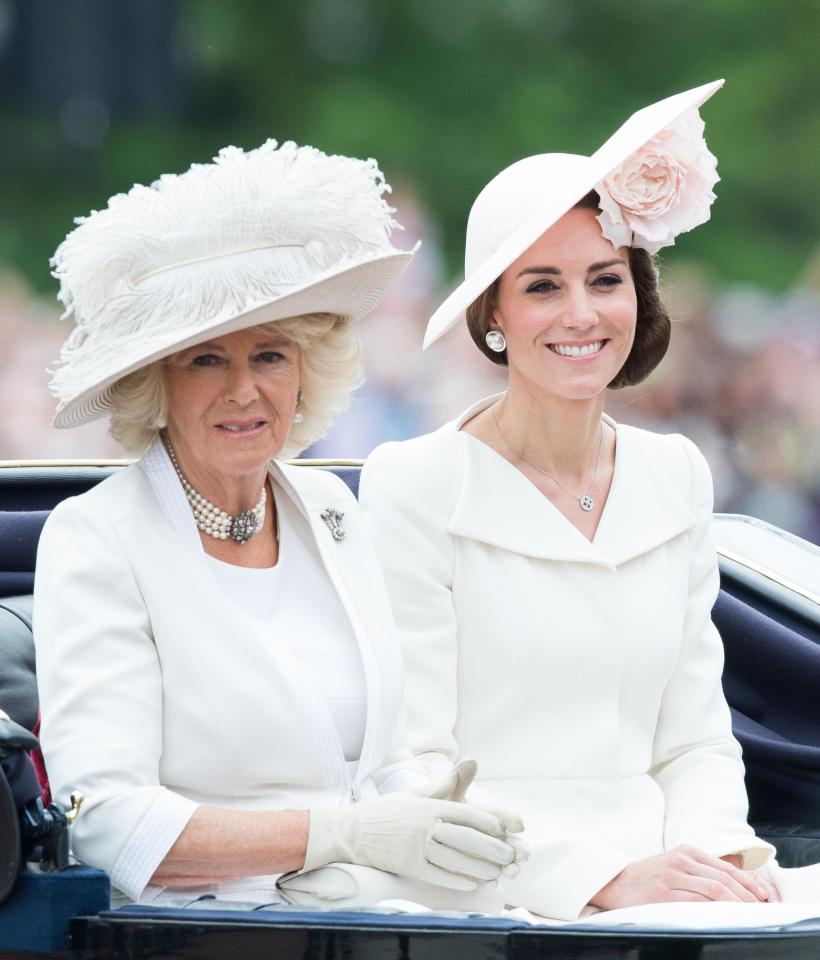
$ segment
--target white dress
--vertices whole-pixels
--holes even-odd
[[[721,686],[722,644],[709,616],[719,585],[711,530],[712,488],[706,461],[688,440],[617,425],[617,453],[611,489],[593,542],[588,541],[514,466],[458,427],[492,401],[490,397],[434,433],[374,450],[362,473],[359,502],[384,567],[405,656],[408,723],[412,747],[431,769],[446,768],[462,755],[479,763],[477,801],[483,795],[521,812],[533,853],[518,879],[506,883],[507,903],[550,917],[571,921],[580,916],[590,898],[629,863],[688,842],[718,856],[740,852],[749,868],[765,863],[773,850],[748,827],[743,765]]]

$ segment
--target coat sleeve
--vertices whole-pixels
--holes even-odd
[[[70,792],[80,790],[86,797],[72,830],[72,849],[80,860],[110,872],[114,885],[136,900],[198,806],[160,784],[159,768],[162,751],[163,710],[161,669],[147,611],[115,526],[80,497],[62,502],[47,521],[38,549],[34,597],[34,631],[42,725],[42,746],[55,800],[67,806]]]
[[[367,526],[382,565],[398,629],[407,676],[405,703],[410,743],[433,777],[451,771],[459,752],[455,734],[457,711],[457,626],[452,594],[454,547],[446,528],[446,493],[435,482],[445,464],[419,465],[404,444],[390,444],[374,450],[362,471],[359,498]]]
[[[682,640],[675,668],[663,695],[653,747],[653,776],[664,791],[666,807],[665,842],[667,850],[685,842],[716,856],[742,853],[744,868],[753,869],[768,861],[774,849],[755,835],[747,823],[748,805],[740,747],[732,734],[730,713],[722,690],[723,646],[710,615],[719,591],[719,575],[712,531],[713,493],[711,475],[704,457],[691,442],[681,437],[691,466],[692,484],[691,508],[696,522],[690,533],[690,576]]]

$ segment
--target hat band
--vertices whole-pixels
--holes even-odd
[[[158,275],[198,263],[209,262],[258,251],[285,248],[305,248],[306,244],[292,243],[279,243],[277,244],[260,245],[227,252],[179,261],[169,265],[144,273],[133,281],[132,285],[135,286]]]

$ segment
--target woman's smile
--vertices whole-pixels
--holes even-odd
[[[606,347],[610,341],[606,338],[601,339],[565,342],[547,343],[548,349],[562,358],[574,362],[588,362],[594,360]]]
[[[253,418],[246,420],[227,420],[216,423],[214,427],[226,436],[237,439],[244,439],[256,437],[267,427],[267,420]]]

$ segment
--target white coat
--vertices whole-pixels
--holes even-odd
[[[478,760],[480,792],[522,813],[533,854],[517,880],[506,883],[507,902],[558,919],[577,919],[592,896],[629,863],[688,842],[716,856],[742,852],[749,868],[767,861],[772,849],[749,829],[743,767],[721,686],[722,644],[709,616],[720,584],[711,533],[712,484],[705,460],[690,441],[617,424],[617,452],[611,489],[593,542],[588,541],[513,465],[458,427],[495,399],[489,398],[430,435],[377,448],[361,474],[360,504],[384,568],[404,651],[408,721],[413,748],[433,769],[445,768],[461,756]]]
[[[273,484],[291,498],[308,522],[323,564],[349,618],[362,659],[367,689],[366,726],[360,760],[352,784],[336,729],[324,699],[295,656],[224,595],[213,578],[189,506],[159,442],[140,460],[81,496],[61,502],[48,519],[39,545],[35,587],[34,622],[44,755],[56,800],[66,805],[71,790],[82,790],[86,799],[72,831],[72,849],[81,860],[112,872],[112,883],[136,899],[199,803],[241,810],[293,809],[366,798],[426,779],[409,753],[401,715],[403,673],[393,621],[380,570],[352,494],[341,480],[324,470],[274,463],[270,469]],[[320,514],[328,507],[343,511],[345,538],[336,542]],[[132,835],[138,837],[139,863],[120,855]],[[274,877],[240,881],[242,888],[273,887]]]

